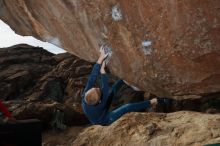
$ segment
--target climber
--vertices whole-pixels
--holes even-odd
[[[103,46],[100,48],[101,52],[97,62],[96,63],[93,67],[92,71],[90,75],[82,96],[82,107],[85,114],[88,118],[92,124],[107,125],[111,124],[112,123],[118,119],[124,114],[130,112],[134,112],[150,108],[151,106],[155,106],[158,104],[166,104],[167,101],[168,103],[168,98],[153,98],[153,99],[140,102],[136,103],[126,104],[110,112],[108,112],[108,111],[110,107],[113,96],[114,96],[122,85],[127,83],[126,81],[120,80],[116,82],[113,86],[111,91],[108,95],[109,90],[108,81],[108,77],[105,71],[106,64],[105,60],[108,56],[108,51],[107,53]],[[101,79],[102,87],[100,88],[95,88],[94,85],[99,74],[100,73],[101,75]]]

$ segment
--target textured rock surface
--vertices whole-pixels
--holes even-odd
[[[93,126],[86,128],[83,132],[79,134],[77,138],[72,145],[77,146],[82,146],[86,145],[91,146],[95,145],[112,146],[144,146],[148,145],[157,146],[179,146],[177,145],[185,146],[189,145],[191,146],[195,146],[213,143],[220,143],[220,126],[219,128],[220,120],[220,115],[214,115],[204,114],[193,112],[176,112],[174,113],[165,114],[153,113],[133,113],[127,114],[111,125],[106,127],[100,126]]]
[[[66,130],[62,132],[48,131],[44,133],[43,132],[42,139],[42,146],[59,146],[57,145],[64,146],[71,146],[72,142],[75,140],[78,135],[85,127],[71,127]]]
[[[62,124],[70,126],[83,125],[88,124],[89,122],[87,118],[85,116],[81,108],[81,104],[75,104],[75,106],[69,106],[65,104],[59,103],[55,101],[51,100],[40,101],[38,102],[16,101],[12,100],[10,101],[5,102],[10,111],[12,111],[13,116],[18,120],[34,119],[38,119],[42,121],[44,126],[44,128],[55,128],[57,127],[53,125],[53,123],[56,119],[57,110],[62,111],[60,112],[64,114],[63,118],[58,119],[60,120],[63,120]]]
[[[50,98],[55,100],[60,101],[67,97],[79,102],[80,100],[81,93],[86,83],[88,75],[91,72],[92,64],[68,53],[65,53],[57,55],[48,52],[42,48],[38,48],[26,45],[18,45],[8,48],[1,48],[0,51],[0,99],[6,100],[17,99],[35,100],[48,99]]]
[[[0,51],[0,99],[7,100],[19,98],[23,98],[20,96],[25,96],[24,92],[26,92],[35,85],[38,79],[48,72],[52,70],[57,63],[59,63],[51,56],[55,56],[53,54],[46,51],[41,48],[36,48],[26,45],[19,45],[8,48],[1,48]]]
[[[37,118],[43,121],[46,126],[50,125],[56,115],[55,110],[61,110],[64,115],[64,123],[68,125],[78,125],[87,124],[88,120],[83,113],[80,105],[82,91],[86,83],[88,75],[92,69],[92,64],[68,53],[56,55],[48,52],[42,48],[33,47],[28,45],[17,45],[12,47],[0,49],[0,99],[5,100],[7,105],[17,119],[23,119]]]
[[[155,1],[147,0],[110,0],[106,1],[102,0],[96,0],[92,1],[84,0],[67,0],[63,1],[57,0],[36,1],[28,0],[2,0],[0,3],[0,18],[10,25],[17,33],[24,35],[32,35],[42,40],[49,41],[86,60],[95,61],[99,52],[98,43],[107,42],[111,44],[113,51],[112,59],[109,65],[114,74],[135,84],[146,91],[150,90],[151,92],[160,96],[171,95],[178,98],[197,98],[202,94],[218,92],[220,91],[220,11],[220,0],[153,0]],[[148,47],[143,47],[142,42],[144,46],[151,45]]]

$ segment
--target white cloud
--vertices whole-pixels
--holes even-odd
[[[57,54],[66,52],[66,51],[50,43],[45,42],[38,40],[35,38],[31,36],[22,36],[18,35],[5,23],[1,20],[0,21],[0,48],[14,46],[12,45],[21,44],[29,44],[29,45],[42,47],[52,53]]]

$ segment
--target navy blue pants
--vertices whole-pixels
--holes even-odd
[[[112,111],[108,112],[107,113],[102,121],[101,125],[108,125],[112,123],[118,119],[123,115],[126,113],[131,112],[137,112],[151,107],[151,104],[149,100],[144,101],[135,103],[131,103],[123,105],[116,109]],[[118,81],[113,85],[111,94],[110,95],[110,101],[108,102],[108,106],[110,107],[112,99],[121,86],[120,86],[117,84],[121,81],[120,80]]]

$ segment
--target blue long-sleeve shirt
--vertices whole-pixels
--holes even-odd
[[[82,97],[82,107],[85,114],[88,118],[92,124],[96,124],[101,123],[102,120],[106,114],[109,106],[106,104],[109,104],[108,100],[119,88],[122,85],[123,81],[121,80],[118,82],[117,82],[115,86],[114,85],[110,94],[108,94],[109,89],[108,82],[108,76],[105,74],[101,74],[101,81],[102,85],[101,89],[102,95],[99,103],[95,105],[88,105],[85,101],[85,93],[90,89],[93,87],[100,72],[101,65],[97,63],[93,66],[93,67],[92,71],[89,77],[85,88]]]
[[[101,74],[102,90],[101,88],[102,93],[101,102],[99,104],[93,105],[88,105],[85,101],[85,93],[90,89],[93,87],[100,72],[101,65],[97,63],[93,66],[93,67],[92,71],[89,77],[85,88],[83,93],[82,106],[84,112],[92,124],[95,124],[104,117],[106,111],[105,107],[108,97],[108,78],[106,74]]]

